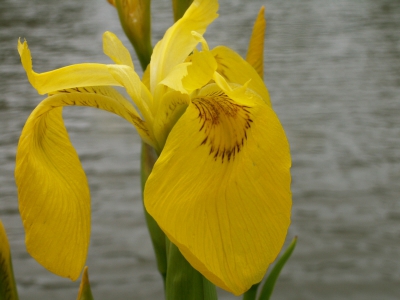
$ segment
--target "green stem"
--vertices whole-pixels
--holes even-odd
[[[191,266],[183,256],[177,247],[167,239],[168,257],[168,265],[166,285],[166,300],[216,300],[217,296],[216,287],[210,282],[207,279]]]
[[[259,286],[259,283],[254,285],[245,293],[244,292],[243,299],[244,300],[255,300],[257,295],[257,291]]]
[[[152,216],[148,213],[144,207],[145,216],[151,239],[155,253],[157,262],[158,269],[163,279],[164,287],[165,287],[166,278],[167,270],[167,259],[166,248],[165,235],[156,222]],[[157,159],[157,156],[153,148],[146,144],[142,142],[141,165],[141,180],[142,196],[143,198],[145,184],[148,178]]]

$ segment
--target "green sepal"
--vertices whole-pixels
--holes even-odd
[[[297,237],[294,237],[294,238],[289,246],[283,254],[275,264],[272,270],[268,276],[263,286],[259,297],[258,300],[269,300],[274,288],[276,282],[278,278],[281,271],[293,252],[296,246],[297,241]]]
[[[175,245],[167,239],[168,257],[168,266],[166,282],[166,300],[217,300],[216,286],[209,281],[200,273],[189,264]]]
[[[167,269],[167,261],[166,238],[164,232],[160,228],[152,216],[148,213],[143,204],[147,224],[156,257],[158,269],[162,276],[165,288],[165,284]],[[143,195],[145,184],[150,174],[157,159],[157,155],[152,147],[142,142],[141,163],[141,181],[142,195]]]
[[[19,300],[14,276],[13,271],[11,255],[10,249],[6,233],[3,225],[0,219],[0,300]]]
[[[90,285],[88,274],[88,269],[87,265],[84,269],[84,271],[82,277],[79,291],[78,295],[77,300],[93,300],[93,298]]]

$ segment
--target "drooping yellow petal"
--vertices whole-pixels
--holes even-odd
[[[151,92],[153,93],[158,83],[164,79],[175,66],[185,61],[188,55],[192,52],[198,41],[192,34],[192,31],[196,31],[200,34],[204,34],[208,25],[217,17],[218,3],[216,0],[195,0],[188,9],[182,18],[177,21],[174,25],[167,30],[162,40],[158,42],[154,49],[150,65],[150,82]]]
[[[271,107],[271,104],[269,94],[267,89],[262,79],[258,74],[256,70],[238,54],[232,50],[224,46],[219,46],[211,50],[216,60],[218,65],[217,72],[223,76],[228,82],[243,85],[248,82],[248,88],[254,91]]]
[[[74,94],[70,100],[64,100],[64,106],[72,105],[81,106],[90,106],[111,112],[116,114],[123,118],[132,124],[136,129],[144,142],[154,147],[155,141],[149,124],[141,119],[134,106],[128,100],[112,87],[84,87],[82,88],[77,88],[58,91],[49,95],[62,94],[67,94],[74,93]]]
[[[91,63],[76,64],[51,71],[42,73],[37,73],[33,71],[31,54],[26,41],[22,43],[18,40],[18,49],[21,59],[21,61],[26,72],[29,80],[33,87],[37,90],[39,94],[45,94],[59,90],[77,87],[94,86],[121,86],[110,73],[107,65]]]
[[[283,244],[290,221],[291,198],[290,185],[290,162],[289,146],[281,124],[272,109],[261,100],[254,101],[256,94],[240,101],[249,105],[238,104],[221,91],[217,85],[213,84],[206,87],[196,96],[171,131],[165,146],[147,182],[144,195],[146,208],[167,235],[178,247],[187,260],[208,279],[217,285],[237,295],[242,293],[261,280],[271,262],[275,259]]]
[[[89,243],[90,227],[90,197],[87,181],[76,152],[70,141],[62,119],[62,106],[75,105],[97,107],[117,114],[134,124],[143,138],[148,132],[145,124],[129,106],[110,96],[115,94],[106,88],[89,88],[60,91],[44,100],[37,106],[28,119],[22,132],[18,146],[17,153],[15,175],[18,190],[19,208],[26,235],[26,243],[28,251],[39,263],[52,272],[64,277],[68,277],[74,280],[78,278],[85,262]]]
[[[17,150],[15,177],[18,190],[19,208],[26,235],[25,239],[28,252],[41,264],[50,271],[58,275],[76,280],[79,276],[85,262],[89,243],[90,225],[90,198],[87,180],[76,153],[68,138],[61,116],[62,108],[51,109],[45,104],[40,104],[31,115],[23,130]]]
[[[254,25],[252,33],[246,58],[246,60],[257,72],[262,79],[264,75],[264,44],[265,36],[266,22],[264,16],[265,7],[263,5],[260,10]]]

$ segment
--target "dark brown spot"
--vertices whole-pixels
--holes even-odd
[[[251,107],[241,105],[236,103],[221,91],[217,91],[204,96],[193,99],[193,103],[198,110],[199,128],[199,132],[202,132],[205,136],[199,146],[209,146],[209,154],[216,162],[219,158],[222,162],[234,160],[236,156],[243,148],[247,139],[247,132],[251,127],[252,120]]]

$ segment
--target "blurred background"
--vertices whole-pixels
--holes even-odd
[[[293,162],[292,172],[293,214],[286,245],[297,235],[299,244],[279,279],[272,299],[364,299],[400,299],[400,1],[394,0],[318,0],[291,1],[269,0],[220,0],[220,18],[209,27],[206,38],[211,47],[221,44],[227,45],[245,56],[253,22],[261,5],[265,5],[267,21],[265,79],[275,109],[287,133],[291,146]],[[12,251],[15,274],[21,299],[76,299],[79,283],[55,276],[41,267],[26,252],[13,175],[16,148],[21,130],[29,114],[43,98],[29,84],[20,62],[17,50],[18,37],[27,39],[32,52],[34,70],[42,72],[70,64],[86,62],[111,63],[102,52],[102,33],[107,30],[113,31],[131,48],[121,29],[116,12],[105,0],[67,1],[39,0],[0,0],[0,217],[7,231]],[[65,108],[64,113],[65,121],[87,174],[92,194],[92,236],[87,263],[95,299],[163,299],[162,283],[158,274],[142,211],[139,176],[140,140],[133,127],[117,116],[91,108]],[[153,41],[158,41],[173,21],[170,0],[153,0]],[[221,299],[239,299],[221,291]],[[135,57],[137,71],[141,67]]]

